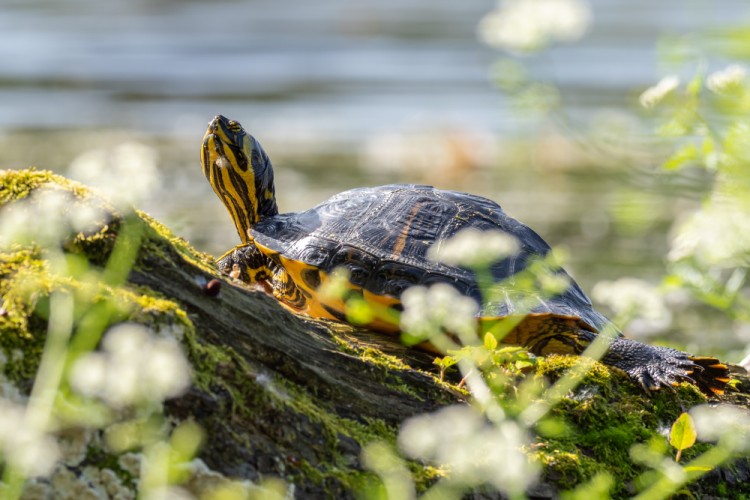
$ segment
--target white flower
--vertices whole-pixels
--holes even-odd
[[[143,456],[141,453],[129,452],[121,455],[118,459],[118,466],[124,471],[137,478],[140,474],[142,467]]]
[[[0,399],[0,449],[5,460],[24,474],[30,476],[43,476],[49,474],[60,455],[59,449],[55,440],[49,435],[34,428],[27,417],[27,411],[25,407]]]
[[[716,93],[722,93],[739,88],[744,82],[747,75],[746,69],[742,66],[734,63],[723,70],[715,72],[708,76],[706,80],[706,84],[709,89]]]
[[[76,158],[71,164],[68,171],[69,176],[90,186],[96,187],[105,194],[120,208],[126,207],[140,202],[160,187],[161,179],[158,168],[158,156],[154,149],[146,145],[134,142],[128,142],[120,145],[110,150],[98,149],[85,152]]]
[[[107,360],[105,356],[97,353],[93,353],[87,355],[76,361],[70,373],[70,382],[77,392],[84,396],[91,397],[95,397],[104,391],[107,375]]]
[[[481,231],[473,228],[467,228],[461,230],[449,239],[430,248],[428,252],[429,259],[449,265],[467,267],[480,267],[489,265],[519,253],[519,241],[513,236],[498,230]]]
[[[721,404],[716,406],[704,405],[693,407],[689,412],[694,421],[698,436],[701,440],[710,441],[719,441],[730,446],[736,451],[747,451],[750,447],[750,412],[737,406]]]
[[[746,266],[748,253],[750,255],[750,209],[745,200],[729,196],[716,195],[699,210],[679,224],[668,255],[670,261],[677,261],[690,257],[694,258],[703,265],[727,267]]]
[[[656,287],[645,281],[633,278],[622,278],[615,281],[602,281],[596,284],[592,291],[592,296],[596,301],[606,305],[618,316],[627,320],[634,320],[629,329],[639,331],[644,334],[655,333],[668,328],[672,320],[672,314],[666,304],[663,296]]]
[[[102,342],[102,351],[87,354],[75,362],[70,374],[70,383],[75,390],[84,396],[100,398],[112,406],[118,408],[143,401],[160,402],[167,398],[177,396],[186,390],[190,382],[190,369],[177,341],[170,337],[156,338],[143,326],[131,324],[123,324],[114,327],[109,331]]]
[[[398,437],[398,445],[410,457],[445,466],[450,470],[450,479],[471,486],[488,483],[511,496],[522,493],[537,478],[538,468],[521,449],[529,443],[529,435],[516,422],[505,420],[495,424],[489,424],[484,417],[470,406],[456,405],[439,410],[434,413],[411,418],[404,423]]]
[[[189,367],[182,351],[176,341],[170,338],[152,340],[149,354],[145,357],[142,368],[148,376],[147,386],[143,388],[151,400],[160,400],[176,396],[182,393],[190,385],[190,376]]]
[[[81,203],[73,194],[56,187],[44,187],[34,191],[28,198],[15,202],[4,208],[0,217],[0,248],[15,243],[33,243],[43,246],[55,244],[65,237],[75,232],[91,230],[105,218],[105,209],[94,203]]]
[[[535,50],[551,42],[558,41],[571,41],[581,38],[587,30],[591,22],[591,12],[588,4],[581,0],[501,0],[496,10],[489,13],[481,20],[478,29],[480,39],[489,45],[500,49],[523,52]]]
[[[654,107],[658,104],[668,95],[678,87],[680,82],[679,77],[671,75],[663,78],[655,85],[647,89],[640,95],[639,102],[645,108],[649,109]]]
[[[444,330],[461,335],[470,335],[476,331],[477,325],[478,304],[472,299],[462,295],[454,288],[448,284],[438,283],[428,288],[420,286],[412,287],[403,292],[401,299],[404,309],[401,315],[401,329],[417,336],[427,338]]]

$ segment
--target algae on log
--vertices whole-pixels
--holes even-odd
[[[275,476],[291,483],[298,498],[347,498],[373,480],[360,461],[361,447],[376,439],[393,443],[399,426],[406,418],[465,400],[462,390],[439,381],[431,367],[433,356],[401,346],[393,339],[335,323],[314,320],[291,313],[263,292],[233,283],[217,273],[211,258],[200,253],[145,214],[139,213],[136,221],[144,234],[126,286],[100,293],[120,294],[127,305],[120,320],[141,322],[162,330],[179,330],[195,374],[190,391],[166,402],[166,413],[175,421],[194,420],[202,426],[207,436],[199,456],[211,470],[226,477],[254,481]],[[613,496],[633,493],[633,481],[643,470],[629,461],[630,445],[660,438],[660,429],[668,425],[687,407],[705,401],[702,395],[689,385],[647,396],[623,375],[597,364],[580,386],[553,410],[554,415],[566,423],[567,432],[536,438],[530,454],[543,465],[541,482],[535,494],[549,498],[605,472],[614,477]],[[46,283],[44,292],[36,293],[33,303],[25,303],[9,293],[11,283],[22,273],[43,273],[44,264],[35,248],[17,246],[0,254],[0,290],[3,294],[3,312],[0,316],[0,343],[5,355],[4,376],[24,393],[30,389],[46,327],[37,302],[56,287],[77,285],[73,283]],[[7,171],[0,173],[0,217],[6,204],[26,197],[36,189],[50,186],[71,193],[77,203],[107,206],[85,187],[44,171]],[[83,256],[96,267],[104,265],[113,247],[122,220],[110,206],[101,226],[84,234],[71,235],[65,242],[66,251]],[[724,471],[716,471],[688,488],[694,495],[737,495],[750,493],[744,480],[749,470],[745,460]],[[83,458],[66,470],[116,463],[103,445],[90,444]],[[555,379],[571,364],[571,358],[555,357],[538,362],[536,375]],[[441,474],[428,466],[410,463],[418,488],[427,486]],[[221,280],[220,293],[205,289],[209,280]],[[111,469],[126,476],[124,466],[111,465]],[[16,361],[12,352],[24,352]]]

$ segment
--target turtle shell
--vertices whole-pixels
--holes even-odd
[[[501,231],[518,239],[520,252],[497,263],[491,268],[495,282],[504,281],[526,268],[531,259],[545,256],[550,250],[549,245],[531,229],[505,213],[499,205],[489,199],[464,193],[440,190],[429,186],[403,184],[348,190],[337,195],[305,212],[281,214],[261,220],[251,228],[250,233],[256,243],[284,257],[280,262],[299,262],[309,271],[306,277],[308,288],[314,290],[320,271],[329,272],[341,265],[349,270],[352,284],[377,296],[397,298],[409,286],[448,283],[480,304],[482,317],[502,317],[514,314],[534,313],[573,317],[591,330],[601,330],[611,322],[594,310],[589,299],[575,282],[561,268],[558,272],[569,278],[570,286],[561,294],[550,298],[528,292],[523,297],[523,310],[519,301],[520,295],[512,290],[493,302],[483,303],[475,276],[470,269],[450,266],[428,259],[427,250],[466,228]]]

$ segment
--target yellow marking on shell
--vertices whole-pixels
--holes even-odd
[[[581,342],[579,330],[594,330],[583,322],[578,317],[557,315],[546,313],[530,313],[525,315],[513,315],[505,317],[485,317],[479,318],[480,328],[481,333],[491,332],[496,334],[507,331],[506,335],[501,339],[503,343],[541,350],[542,352],[533,351],[537,354],[577,354],[585,349],[587,343]]]
[[[549,339],[544,345],[540,351],[534,354],[545,356],[552,354],[579,354],[572,350],[570,346],[557,338],[554,337]]]
[[[382,307],[392,307],[400,304],[400,300],[396,298],[389,296],[379,295],[369,291],[370,290],[363,290],[363,297],[365,301],[369,304],[373,304]]]
[[[511,331],[502,339],[504,343],[524,346],[539,345],[544,352],[565,353],[574,353],[574,348],[557,338],[576,339],[574,332],[581,328],[580,319],[576,317],[556,316],[554,321],[550,320],[551,315],[543,313],[537,314],[532,313],[527,315],[514,315],[506,317],[493,317],[477,318],[482,332],[493,331],[500,323]],[[297,287],[305,292],[306,300],[301,308],[292,306],[288,302],[293,302],[298,298],[278,296],[292,310],[306,314],[313,317],[338,320],[347,313],[345,299],[341,297],[323,297],[318,292],[318,287],[311,287],[302,274],[306,271],[317,270],[314,266],[287,257],[256,242],[256,247],[268,257],[279,261]],[[344,297],[352,293],[360,294],[363,300],[376,311],[386,311],[400,304],[400,299],[390,296],[380,295],[347,282],[347,286]],[[368,328],[387,334],[397,334],[400,330],[398,323],[379,318],[367,325]],[[320,285],[324,286],[330,278],[327,272],[317,269]],[[338,318],[331,311],[339,314]]]
[[[302,307],[296,307],[289,302],[294,302],[296,297],[277,296],[289,309],[306,314],[312,317],[341,321],[341,317],[346,315],[346,298],[353,293],[361,295],[367,304],[377,311],[400,304],[399,299],[374,294],[348,282],[344,294],[336,297],[326,297],[317,292],[319,288],[326,285],[331,278],[329,273],[297,260],[291,259],[256,242],[256,247],[264,254],[270,258],[277,259],[289,275],[296,287],[303,291],[306,299]],[[400,331],[398,324],[379,318],[365,325],[370,329],[389,334],[394,334]],[[317,270],[320,283],[318,287],[313,287],[304,279],[303,271]]]
[[[294,284],[306,299],[299,307],[292,304],[300,304],[299,295],[285,296],[275,290],[274,295],[290,309],[314,317],[341,321],[341,317],[346,315],[346,296],[355,293],[361,295],[362,299],[376,311],[386,311],[400,304],[400,300],[394,297],[377,294],[348,282],[343,297],[326,297],[318,293],[318,288],[325,285],[330,278],[329,273],[297,260],[291,259],[256,242],[255,246],[266,256],[279,262]],[[477,318],[481,332],[508,329],[507,335],[502,339],[503,343],[538,349],[537,354],[577,354],[585,348],[576,333],[579,329],[586,329],[579,318],[572,316],[560,316],[543,313],[533,313],[525,315],[513,315],[505,317],[491,317]],[[368,328],[388,334],[394,334],[400,332],[399,324],[379,318],[367,325]],[[320,285],[314,288],[305,279],[303,273],[316,270]]]
[[[400,256],[404,249],[411,225],[420,207],[418,205],[413,208],[405,225],[402,229],[394,244],[393,251],[394,256]]]

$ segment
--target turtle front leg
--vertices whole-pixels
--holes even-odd
[[[252,244],[238,245],[217,260],[217,266],[222,273],[245,283],[260,285],[265,291],[294,309],[304,309],[306,298],[302,291],[297,287],[289,273],[284,269],[276,264],[262,253]]]
[[[601,359],[603,363],[623,370],[646,390],[655,390],[661,387],[667,387],[676,385],[682,381],[688,381],[697,385],[699,389],[708,395],[722,396],[725,386],[730,379],[728,367],[715,358],[711,357],[695,357],[681,351],[671,348],[652,346],[621,337],[613,339],[607,351]]]
[[[236,246],[217,259],[216,264],[221,273],[248,284],[271,280],[273,272],[269,267],[268,259],[252,244],[245,244]]]

